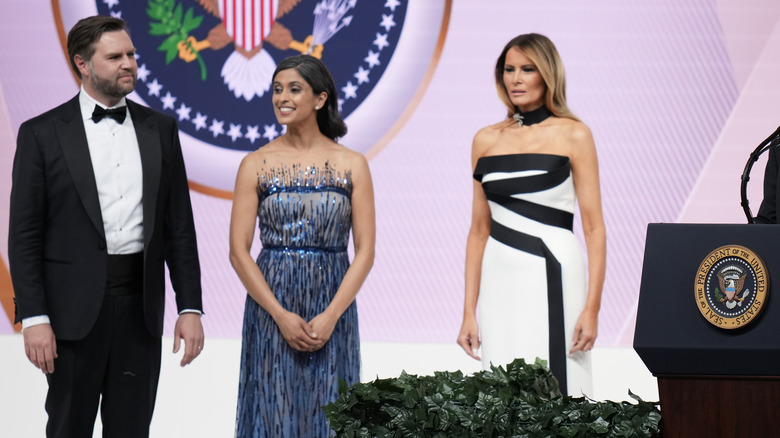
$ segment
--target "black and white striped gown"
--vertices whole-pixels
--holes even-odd
[[[506,364],[520,357],[531,363],[538,357],[548,361],[548,365],[561,384],[561,391],[574,396],[592,395],[590,353],[569,354],[575,325],[585,304],[587,292],[585,263],[580,243],[572,231],[576,198],[569,157],[541,154],[513,154],[481,157],[477,162],[474,178],[482,183],[491,211],[491,231],[483,255],[479,300],[479,318],[481,330],[483,367]]]

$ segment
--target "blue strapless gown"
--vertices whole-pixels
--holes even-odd
[[[263,247],[257,259],[257,263],[267,283],[283,307],[309,321],[326,309],[337,291],[349,265],[347,250],[351,225],[351,173],[335,171],[327,163],[321,168],[294,166],[277,169],[262,169],[258,176],[259,216],[259,232]],[[236,436],[241,438],[324,437],[331,435],[322,407],[337,399],[340,378],[351,385],[359,380],[360,360],[357,308],[354,302],[341,316],[330,339],[322,349],[313,353],[296,351],[286,342],[273,319],[248,295],[244,314],[237,414]]]

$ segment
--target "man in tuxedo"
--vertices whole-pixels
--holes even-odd
[[[70,63],[82,83],[80,93],[71,100],[20,125],[12,177],[9,234],[9,258],[16,303],[16,322],[22,321],[26,357],[47,376],[47,437],[92,437],[96,412],[100,405],[104,437],[148,437],[159,377],[165,292],[165,266],[167,262],[179,312],[174,334],[174,354],[185,343],[181,366],[189,364],[201,352],[203,341],[200,271],[190,197],[175,119],[124,99],[135,88],[137,68],[134,47],[123,20],[99,16],[80,20],[69,33],[67,45]]]

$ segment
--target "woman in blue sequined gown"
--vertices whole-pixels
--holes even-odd
[[[285,134],[244,157],[239,169],[235,187],[230,229],[231,263],[247,290],[243,329],[236,430],[236,437],[327,437],[330,432],[322,407],[337,399],[340,378],[350,384],[360,381],[360,355],[357,313],[355,298],[373,263],[375,232],[373,190],[367,162],[363,156],[335,142],[347,132],[339,114],[334,83],[326,67],[314,57],[303,55],[284,59],[273,74],[273,105],[278,122],[287,126]],[[249,255],[257,222],[262,249],[256,260]],[[354,255],[351,265],[346,251],[352,229]]]
[[[495,79],[500,98],[509,111],[505,120],[482,129],[475,135],[472,153],[474,184],[472,223],[467,242],[464,316],[458,342],[470,356],[483,361],[483,366],[505,365],[518,357],[532,363],[537,357],[545,360],[560,384],[561,392],[573,395],[591,394],[590,352],[597,336],[597,323],[606,263],[606,234],[602,215],[596,150],[590,130],[570,112],[566,105],[563,66],[552,42],[540,34],[525,34],[515,38],[506,45],[496,64]],[[575,209],[578,202],[588,257],[587,270],[578,238],[572,232]]]

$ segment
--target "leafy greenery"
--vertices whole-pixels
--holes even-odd
[[[517,359],[505,367],[496,367],[464,377],[461,372],[437,372],[432,376],[419,376],[403,373],[397,378],[381,379],[348,387],[342,382],[339,399],[323,408],[331,426],[339,437],[413,438],[418,437],[444,438],[449,437],[563,437],[567,438],[584,437],[660,437],[660,413],[657,403],[645,402],[629,391],[636,403],[607,401],[601,402],[561,395],[557,381],[539,359],[533,364],[526,364],[523,359]]]
[[[206,65],[199,53],[193,47],[189,40],[190,32],[198,28],[202,24],[203,16],[194,16],[194,7],[190,7],[185,14],[181,3],[176,4],[175,0],[149,0],[146,12],[150,19],[150,27],[149,34],[156,36],[169,36],[157,49],[166,53],[166,64],[170,64],[178,55],[180,42],[185,44],[196,57],[201,69],[201,80],[206,81]]]

